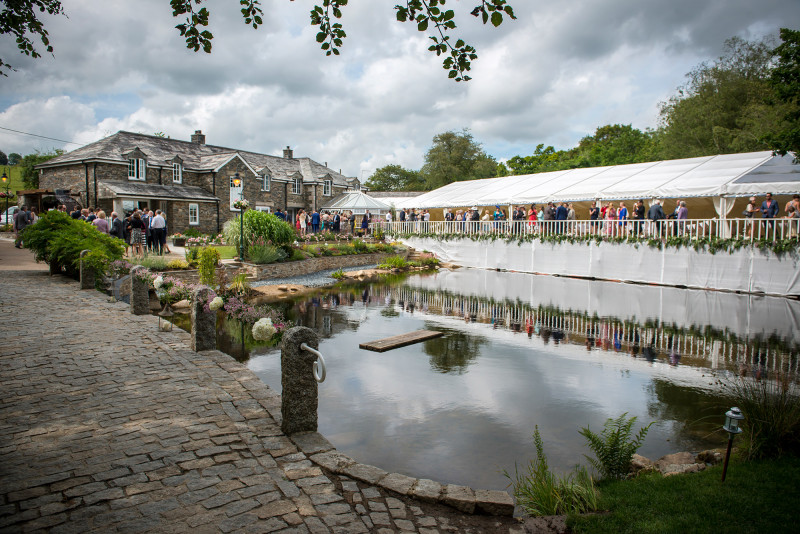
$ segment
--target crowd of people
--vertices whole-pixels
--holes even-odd
[[[159,209],[152,211],[146,207],[141,210],[137,208],[128,216],[120,218],[117,212],[112,211],[109,218],[103,209],[89,207],[89,208],[76,208],[70,215],[73,219],[86,221],[94,226],[101,232],[124,241],[125,245],[125,254],[132,256],[143,256],[147,253],[163,255],[171,252],[167,244],[167,224],[165,214]]]
[[[364,234],[369,233],[369,226],[372,221],[372,216],[368,209],[361,217],[360,223],[358,220],[359,216],[350,211],[334,212],[327,210],[321,211],[314,209],[309,212],[303,209],[299,210],[292,223],[286,213],[279,209],[274,214],[280,219],[286,221],[294,226],[299,235],[313,234],[324,232],[340,233],[345,232],[355,233],[357,223]]]
[[[661,200],[655,200],[647,207],[644,200],[635,200],[629,208],[627,201],[611,202],[592,202],[588,212],[588,218],[578,219],[574,204],[567,202],[548,202],[540,205],[512,206],[510,212],[497,204],[494,208],[444,209],[443,214],[446,232],[489,233],[493,232],[528,233],[551,233],[598,234],[613,237],[633,235],[683,235],[686,231],[689,212],[686,200],[677,199],[671,211],[667,212]],[[741,217],[750,219],[760,212],[763,219],[774,219],[779,217],[779,205],[768,192],[760,207],[753,196]],[[426,210],[404,208],[398,212],[398,223],[414,223],[414,231],[428,232],[430,228],[430,213]],[[784,208],[785,219],[800,219],[800,195],[794,195]],[[750,224],[745,232],[752,238],[754,225]],[[791,226],[792,237],[797,235],[797,223]],[[764,221],[765,227],[772,228],[773,221]]]

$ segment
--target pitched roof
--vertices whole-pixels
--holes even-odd
[[[351,179],[335,171],[308,158],[288,158],[181,140],[124,131],[120,131],[110,136],[57,157],[37,166],[39,169],[98,160],[128,164],[125,154],[137,148],[146,155],[149,165],[171,166],[174,157],[179,155],[186,170],[198,172],[214,172],[238,154],[251,169],[262,173],[266,168],[272,177],[278,179],[288,179],[297,172],[301,172],[304,182],[321,182],[328,174],[336,186],[346,187]]]
[[[162,200],[203,201],[216,201],[219,199],[200,187],[183,185],[177,186],[169,186],[137,182],[121,181],[111,181],[101,180],[97,183],[101,186],[111,191],[116,195],[123,197],[133,196],[143,198],[153,198]]]

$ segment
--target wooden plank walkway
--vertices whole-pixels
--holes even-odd
[[[416,343],[430,339],[442,336],[442,332],[426,330],[420,330],[412,332],[366,343],[359,344],[359,348],[379,352],[383,352],[404,346]]]

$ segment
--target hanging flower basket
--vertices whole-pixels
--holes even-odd
[[[243,211],[244,211],[249,208],[249,203],[244,199],[242,199],[235,202],[234,201],[233,207],[238,210]]]

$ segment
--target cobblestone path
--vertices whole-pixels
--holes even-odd
[[[524,532],[514,519],[465,515],[446,507],[417,501],[327,472],[312,464],[282,432],[271,413],[280,413],[280,397],[245,367],[219,351],[192,352],[186,332],[159,333],[155,316],[131,316],[128,305],[110,302],[98,291],[80,291],[74,280],[41,272],[6,271],[0,279],[0,307],[4,315],[0,346],[0,532],[296,532],[301,533],[416,532]]]

